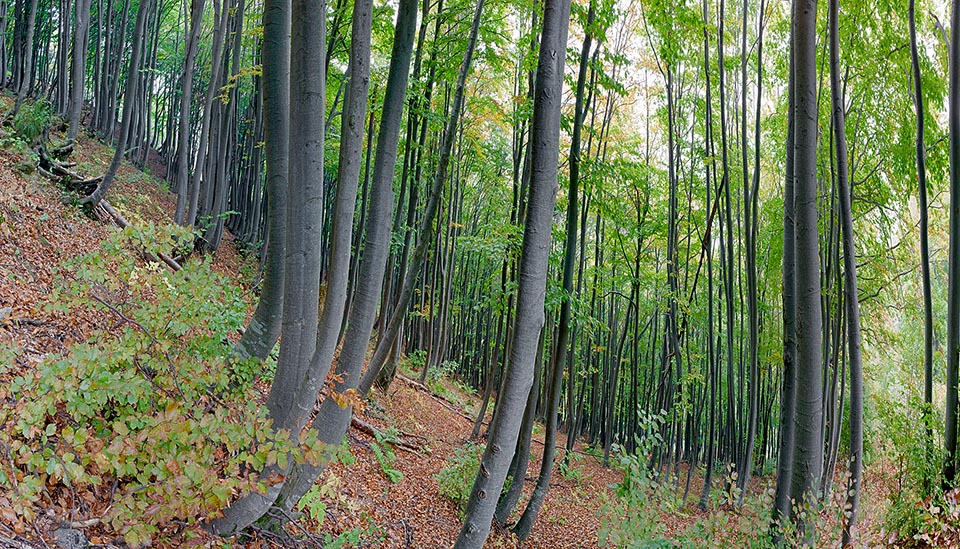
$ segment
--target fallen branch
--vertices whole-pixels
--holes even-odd
[[[454,413],[472,422],[476,419],[468,415],[463,411],[457,408],[448,400],[435,394],[430,388],[418,382],[399,373],[397,373],[396,377],[422,391],[435,400],[445,408]]]
[[[0,535],[0,545],[5,549],[35,549],[35,546],[28,543],[19,540],[8,538],[4,536]]]
[[[99,203],[103,208],[114,220],[121,228],[129,227],[131,224],[116,210],[112,206],[105,198]],[[182,270],[182,266],[170,256],[160,251],[158,254],[160,260],[169,266],[175,272]]]
[[[386,435],[381,431],[371,424],[364,421],[354,416],[351,421],[351,426],[357,430],[375,438],[386,439]],[[402,450],[418,455],[422,455],[423,447],[400,439],[388,441],[391,445]],[[410,436],[405,433],[399,433],[405,437]]]

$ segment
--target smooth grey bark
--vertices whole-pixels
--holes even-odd
[[[820,428],[823,411],[821,348],[822,315],[817,196],[817,156],[818,120],[816,50],[817,26],[817,0],[796,0],[793,17],[794,81],[794,185],[796,273],[796,381],[795,443],[791,487],[791,499],[805,509],[814,509],[819,499],[817,492],[823,465],[823,443]],[[814,521],[804,519],[802,512],[794,519],[806,545],[813,544]]]
[[[33,59],[34,55],[33,46],[39,0],[31,0],[28,9],[25,33],[25,38],[23,38],[23,48],[21,53],[20,76],[18,83],[17,95],[14,106],[8,117],[12,118],[18,113],[34,81]]]
[[[747,281],[749,408],[745,449],[739,472],[738,483],[739,491],[737,506],[742,507],[752,474],[761,390],[758,350],[759,327],[757,268],[757,234],[759,210],[760,152],[760,132],[762,86],[763,16],[765,8],[765,0],[760,0],[757,33],[757,81],[754,140],[754,161],[752,182],[748,180],[747,159],[747,63],[746,59],[747,1],[743,6],[743,30],[741,58],[742,84],[741,94],[742,98],[741,117],[743,183],[744,187],[744,231],[746,239],[745,264]]]
[[[795,438],[796,384],[796,277],[794,191],[795,90],[795,54],[791,46],[789,61],[787,131],[785,147],[783,238],[782,283],[782,317],[783,361],[781,391],[781,404],[777,474],[772,519],[773,539],[780,540],[786,521],[791,517],[790,484],[792,476]],[[791,41],[795,31],[792,26]]]
[[[260,299],[246,331],[234,348],[234,353],[241,358],[254,357],[264,360],[277,343],[281,330],[284,292],[285,239],[284,235],[287,189],[290,114],[290,0],[265,0],[263,17],[262,72],[263,135],[266,166],[265,183],[267,230],[268,237],[264,254],[264,268]],[[186,168],[186,161],[180,167]]]
[[[849,183],[843,90],[840,74],[839,33],[839,0],[830,0],[829,6],[830,74],[833,125],[836,160],[837,188],[839,198],[844,274],[843,287],[846,312],[848,355],[850,374],[849,442],[850,450],[849,472],[845,516],[841,545],[845,547],[852,545],[856,533],[863,467],[863,390],[860,317],[851,197],[852,191]],[[834,428],[839,432],[839,424]]]
[[[948,293],[946,393],[946,404],[944,442],[946,455],[943,472],[945,483],[949,486],[954,486],[957,467],[958,433],[958,370],[960,366],[960,54],[960,32],[953,31],[950,36],[948,120],[950,152],[950,186],[948,284]],[[952,2],[951,29],[960,29],[960,4]]]
[[[145,32],[147,21],[154,4],[153,0],[142,0],[138,8],[127,80],[125,88],[120,133],[113,158],[102,179],[93,192],[79,201],[93,208],[97,206],[106,195],[112,185],[116,174],[123,159],[125,151],[131,120],[134,115],[134,108],[136,101],[136,92],[139,87],[140,77],[140,66],[143,37]]]
[[[315,68],[323,65],[325,48],[325,2],[321,0],[293,0],[291,7],[290,85],[289,118],[298,122],[289,126],[289,167],[287,179],[285,271],[280,354],[274,379],[267,400],[267,409],[276,431],[286,430],[296,439],[307,416],[313,409],[313,400],[305,406],[301,397],[304,380],[317,346],[318,308],[319,303],[321,222],[323,210],[324,122],[325,114],[325,73]],[[229,535],[244,529],[264,515],[274,503],[283,485],[279,483],[270,486],[265,494],[252,493],[236,501],[224,510],[224,516],[208,523],[209,529],[221,535]],[[277,466],[264,471],[263,476],[287,473]]]
[[[231,152],[235,149],[238,87],[234,84],[230,89],[226,103],[221,106],[222,125],[218,134],[218,169],[221,175],[216,179],[216,185],[211,209],[206,213],[212,217],[203,234],[204,248],[207,252],[214,252],[219,246],[225,224],[225,220],[222,214],[226,211],[228,193],[231,181],[234,176],[230,168],[233,164]],[[245,0],[237,0],[231,11],[233,40],[231,46],[230,73],[224,73],[226,85],[234,82],[240,70],[240,56],[242,45],[243,25],[245,5]],[[228,59],[225,52],[223,64],[226,71]]]
[[[89,23],[91,8],[91,0],[76,0],[76,30],[74,34],[74,42],[72,56],[71,79],[71,86],[68,109],[68,121],[67,142],[68,146],[75,141],[80,125],[84,94],[84,87],[87,53],[87,41],[89,33]]]
[[[715,466],[716,426],[718,382],[717,378],[714,336],[714,320],[713,247],[711,241],[709,224],[704,239],[704,253],[706,261],[708,291],[707,352],[707,370],[710,388],[708,422],[706,465],[704,480],[698,507],[701,511],[707,511]],[[710,176],[716,183],[716,164],[713,143],[713,119],[709,54],[709,33],[710,21],[708,0],[703,0],[702,5],[704,23],[703,36],[703,66],[705,78],[705,148],[711,159],[704,169],[706,210],[712,217],[711,202],[712,189]]]
[[[909,0],[908,15],[913,86],[913,96],[917,118],[916,127],[916,141],[915,146],[920,216],[919,224],[920,236],[921,270],[924,316],[924,402],[927,408],[924,412],[928,454],[932,456],[933,444],[933,434],[930,416],[933,412],[933,348],[934,332],[930,264],[928,216],[928,202],[926,176],[925,145],[925,128],[923,92],[916,33],[915,8],[916,0]]]
[[[208,154],[213,113],[213,102],[218,90],[217,83],[220,79],[220,71],[222,66],[221,55],[225,39],[228,15],[226,7],[226,0],[213,0],[214,14],[214,28],[211,58],[211,71],[209,83],[203,106],[200,134],[198,140],[193,172],[188,193],[189,199],[185,216],[184,225],[193,227],[197,223],[199,214],[200,194],[201,184],[211,184],[212,173],[205,173],[203,166],[208,160]]]
[[[385,331],[377,345],[359,386],[360,394],[366,394],[372,386],[392,347],[406,314],[413,292],[415,282],[424,263],[428,251],[434,244],[435,224],[444,182],[447,177],[451,153],[463,107],[465,82],[471,66],[478,35],[484,0],[478,0],[474,14],[463,62],[460,68],[449,116],[440,144],[440,154],[427,204],[423,214],[418,240],[409,265],[404,273],[396,304]]]
[[[393,175],[396,162],[404,100],[413,48],[413,35],[416,28],[417,0],[404,0],[400,5],[394,39],[384,105],[383,116],[378,133],[368,223],[365,231],[356,289],[346,323],[346,330],[336,364],[337,379],[330,390],[339,394],[356,391],[377,313],[390,246],[391,213],[394,206]],[[336,400],[328,396],[320,405],[320,409],[311,425],[320,441],[336,447],[346,433],[353,411],[352,406],[341,407]],[[372,0],[365,0],[354,3],[353,38],[351,45],[351,66],[362,71],[361,76],[369,72],[370,28]],[[325,467],[326,463],[296,466],[281,493],[276,506],[288,512],[311,487]],[[343,118],[356,124],[354,139],[362,141],[364,112],[354,112],[349,91]],[[358,168],[362,150],[356,149]],[[358,57],[365,53],[365,60]]]
[[[507,476],[519,481],[510,483],[510,487],[500,496],[494,516],[494,521],[500,526],[505,526],[517,505],[523,490],[524,481],[530,461],[530,452],[533,428],[536,421],[536,414],[540,393],[540,384],[535,381],[529,392],[523,417],[517,447],[508,471]],[[538,350],[534,365],[533,380],[539,380],[541,375],[542,359],[545,343],[545,334],[542,328],[538,344]]]
[[[575,97],[574,118],[569,159],[569,175],[568,200],[562,281],[563,296],[560,309],[555,348],[547,389],[546,428],[544,440],[544,450],[537,482],[526,508],[515,529],[518,538],[524,540],[529,537],[548,491],[554,465],[555,446],[558,428],[558,415],[563,379],[571,328],[571,303],[573,292],[573,280],[576,267],[577,236],[579,217],[578,205],[581,155],[581,138],[585,109],[585,91],[592,39],[592,28],[596,13],[594,2],[590,1],[583,43],[581,50]],[[572,377],[567,383],[573,383]]]
[[[178,118],[177,179],[176,187],[177,197],[175,216],[175,222],[183,225],[185,218],[188,194],[188,183],[190,175],[189,161],[190,155],[190,118],[193,89],[193,75],[198,47],[199,36],[202,26],[202,16],[206,0],[191,0],[190,27],[185,48],[184,70],[182,76],[180,110]],[[267,11],[269,7],[265,3],[264,10],[264,26],[266,27],[268,18]],[[273,67],[267,68],[265,61],[263,71],[267,72],[275,70]],[[270,40],[265,29],[265,40]],[[289,55],[284,65],[289,66]],[[265,43],[264,50],[268,48]]]
[[[486,540],[497,503],[517,441],[522,414],[532,383],[537,339],[544,324],[544,302],[553,213],[558,182],[560,114],[567,35],[570,16],[570,0],[546,0],[544,4],[543,25],[538,63],[531,135],[533,141],[531,175],[518,277],[517,306],[508,368],[498,408],[488,433],[488,440],[465,512],[464,523],[455,545],[456,549],[482,548]]]

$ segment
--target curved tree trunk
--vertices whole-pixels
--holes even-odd
[[[175,216],[175,222],[182,225],[185,220],[190,172],[189,164],[190,152],[190,118],[193,90],[193,75],[198,46],[199,35],[202,27],[202,18],[205,0],[191,0],[191,9],[189,35],[187,38],[184,65],[184,71],[182,77],[180,110],[178,120],[177,177],[176,189],[177,197]],[[268,26],[268,13],[269,5],[264,6],[264,26]],[[272,66],[268,68],[264,61],[263,68],[265,73],[275,70]],[[264,30],[265,40],[271,40],[270,35]],[[268,47],[264,45],[264,56]],[[289,65],[288,55],[285,64]],[[268,79],[265,74],[264,80]]]
[[[921,269],[924,313],[924,402],[927,408],[924,412],[925,420],[926,440],[928,456],[932,459],[933,447],[932,423],[930,417],[933,411],[933,347],[934,333],[930,265],[927,186],[926,182],[924,102],[916,33],[915,10],[916,0],[910,0],[908,10],[911,59],[913,82],[913,95],[916,112],[916,141],[915,145],[919,196]]]
[[[562,278],[563,298],[561,304],[556,342],[547,389],[546,428],[541,466],[536,485],[526,508],[515,529],[518,538],[524,540],[529,537],[547,493],[552,475],[558,426],[558,415],[567,350],[571,328],[571,303],[573,292],[573,279],[576,265],[577,236],[579,217],[578,207],[581,136],[585,110],[584,98],[592,39],[591,32],[595,17],[595,5],[591,0],[586,23],[586,31],[581,51],[575,99],[574,118],[569,159],[569,180],[565,246]],[[572,377],[567,383],[573,383]]]
[[[307,407],[301,404],[304,379],[316,350],[320,275],[320,238],[323,203],[325,89],[325,73],[315,69],[324,64],[325,22],[325,4],[323,0],[293,0],[291,10],[289,120],[297,120],[297,125],[290,125],[289,144],[289,169],[287,178],[285,271],[281,336],[283,340],[274,378],[267,400],[267,407],[275,429],[298,433],[313,407],[313,401]],[[253,493],[236,501],[224,510],[224,516],[208,523],[211,530],[222,535],[237,533],[260,518],[274,503],[283,485],[279,483],[270,486],[265,494]],[[264,471],[263,476],[287,473],[278,466]],[[276,25],[278,34],[283,27]]]
[[[557,186],[559,148],[560,112],[567,34],[570,16],[570,0],[547,0],[544,6],[543,27],[538,63],[531,138],[534,144],[532,152],[532,171],[520,263],[517,309],[509,363],[503,393],[499,399],[497,412],[488,433],[489,437],[465,512],[464,524],[455,545],[456,549],[481,548],[486,541],[495,509],[517,441],[524,406],[532,385],[536,347],[533,343],[538,338],[544,322],[544,301],[551,234],[552,217]]]
[[[267,0],[264,5],[263,23],[262,68],[263,134],[266,165],[267,239],[264,254],[264,276],[257,308],[246,330],[233,351],[241,358],[256,357],[262,360],[268,356],[279,338],[282,318],[284,290],[285,235],[288,160],[290,97],[289,77],[290,73],[290,8],[287,0]],[[186,161],[180,164],[186,172]]]
[[[145,32],[147,21],[153,8],[153,0],[142,0],[138,8],[127,80],[125,88],[123,108],[120,132],[114,155],[102,179],[93,193],[82,199],[81,202],[95,208],[106,195],[113,183],[114,178],[124,157],[131,120],[134,115],[134,108],[136,101],[136,91],[139,87],[140,75],[140,65],[143,37]]]
[[[381,337],[370,360],[359,386],[361,394],[367,393],[372,386],[392,347],[406,314],[413,293],[415,281],[424,263],[428,250],[434,245],[435,222],[444,183],[447,177],[450,157],[460,118],[463,109],[465,80],[470,70],[477,39],[484,0],[478,0],[463,62],[460,69],[448,120],[440,145],[440,155],[429,197],[422,219],[418,242],[414,250],[409,266],[404,273],[396,305],[384,333]]]

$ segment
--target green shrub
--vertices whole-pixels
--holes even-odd
[[[381,431],[374,431],[375,441],[371,443],[371,448],[383,472],[390,482],[396,483],[402,480],[403,476],[402,472],[394,467],[396,456],[392,448],[393,445],[399,442],[399,433],[395,428],[391,427]]]
[[[915,397],[906,406],[896,401],[879,400],[877,408],[884,426],[887,458],[897,468],[896,485],[891,492],[891,498],[884,514],[884,525],[887,530],[895,533],[900,540],[921,540],[932,546],[952,546],[960,537],[960,506],[957,501],[960,492],[954,491],[945,494],[940,484],[940,466],[944,457],[941,445],[935,442],[928,446],[924,426],[924,421],[930,421],[928,427],[935,433],[942,432],[941,417],[938,413],[924,414],[926,406],[919,398]]]
[[[454,455],[435,477],[439,485],[439,492],[457,505],[462,511],[470,495],[483,451],[483,447],[468,440],[465,444],[454,451]]]
[[[52,113],[52,106],[46,99],[41,99],[36,101],[28,103],[24,103],[13,119],[12,124],[15,134],[28,143],[33,145],[44,134],[51,125]]]
[[[70,269],[63,270],[48,309],[86,308],[103,310],[111,319],[112,329],[94,334],[89,341],[72,346],[65,355],[46,360],[34,370],[15,378],[8,389],[13,405],[0,409],[0,446],[10,453],[0,463],[0,496],[14,502],[14,512],[28,522],[55,500],[57,486],[68,490],[72,498],[103,498],[102,486],[113,486],[112,500],[100,519],[132,546],[141,546],[169,526],[217,515],[233,497],[261,487],[256,474],[272,463],[284,467],[289,459],[319,459],[319,443],[306,441],[302,450],[290,447],[288,436],[274,435],[248,376],[236,376],[223,364],[231,349],[227,336],[243,323],[245,309],[240,292],[211,270],[209,260],[190,262],[177,274],[158,263],[140,263],[138,250],[169,250],[176,240],[190,237],[183,229],[147,227],[143,232],[131,228],[115,232],[99,251],[70,262]]]

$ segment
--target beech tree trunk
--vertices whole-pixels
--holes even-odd
[[[960,32],[954,31],[950,36],[948,121],[950,152],[950,189],[948,281],[948,294],[946,392],[946,407],[944,441],[945,447],[944,480],[949,487],[955,486],[957,466],[958,434],[958,370],[960,366]],[[960,5],[956,2],[952,4],[951,29],[960,29]]]
[[[324,64],[325,24],[325,2],[321,0],[293,0],[291,10],[289,119],[298,122],[289,126],[289,169],[287,178],[285,270],[281,335],[283,341],[273,383],[267,398],[267,408],[275,430],[287,430],[297,436],[313,407],[315,400],[303,405],[304,382],[317,346],[318,308],[319,300],[321,223],[323,208],[325,73],[316,69]],[[234,534],[261,518],[275,501],[284,483],[272,484],[264,494],[254,492],[236,501],[224,510],[224,516],[208,523],[209,530],[222,535]],[[286,475],[287,471],[275,466],[267,468],[263,475],[279,474]],[[272,27],[281,32],[281,26]]]
[[[263,136],[266,166],[265,185],[268,233],[264,255],[264,271],[260,297],[257,308],[246,330],[233,351],[241,358],[254,357],[264,360],[277,343],[281,330],[284,296],[285,232],[290,120],[290,8],[288,0],[265,0],[263,17],[264,39],[261,51],[262,59]],[[180,167],[186,171],[185,157]],[[186,173],[181,181],[186,184]]]
[[[91,0],[76,0],[76,30],[74,34],[74,42],[72,56],[71,79],[71,88],[69,100],[68,116],[67,146],[72,145],[75,140],[79,130],[83,105],[87,52],[87,40],[89,33],[89,23],[91,7]]]
[[[153,8],[154,0],[142,0],[138,7],[132,48],[125,89],[120,132],[112,160],[100,182],[93,193],[81,199],[81,203],[87,205],[92,208],[97,206],[106,195],[113,183],[114,178],[124,157],[131,120],[134,115],[134,107],[136,103],[136,91],[139,87],[141,54],[146,25]]]
[[[543,26],[537,73],[531,139],[533,140],[531,177],[518,279],[518,301],[508,370],[495,417],[488,433],[488,440],[465,512],[464,524],[455,545],[456,549],[482,548],[486,540],[497,503],[516,444],[524,407],[532,385],[536,345],[544,320],[544,303],[553,211],[558,181],[560,113],[567,35],[570,16],[570,0],[545,0]]]
[[[817,196],[817,156],[818,120],[816,52],[817,22],[817,0],[796,0],[793,18],[794,82],[795,101],[794,118],[794,183],[796,278],[796,388],[795,443],[790,497],[804,509],[815,509],[818,498],[817,492],[823,465],[823,443],[820,425],[823,411],[821,348],[822,315]],[[814,521],[805,519],[802,513],[794,518],[807,546],[813,543]]]
[[[933,435],[930,417],[933,412],[933,348],[934,332],[930,264],[928,216],[928,202],[926,176],[925,145],[925,113],[916,33],[915,6],[916,0],[909,0],[908,12],[912,74],[913,78],[913,95],[916,112],[916,141],[915,145],[920,217],[919,221],[924,321],[924,402],[927,408],[924,412],[928,454],[932,459],[933,445]]]
[[[189,164],[191,147],[190,132],[190,118],[193,90],[193,75],[198,47],[199,36],[202,26],[202,18],[205,0],[191,0],[189,31],[185,47],[184,71],[182,77],[180,110],[178,118],[177,179],[176,187],[177,199],[175,215],[175,221],[179,224],[183,224],[185,219],[188,195],[188,184],[190,177],[190,169]],[[269,17],[268,13],[269,5],[265,4],[264,9],[264,26],[267,26]],[[267,68],[265,61],[263,71],[268,72],[275,70],[273,67]],[[265,41],[273,39],[268,36],[265,28]],[[264,56],[269,48],[265,43],[264,48]],[[289,65],[288,55],[285,64]],[[264,82],[268,78],[264,75]]]

